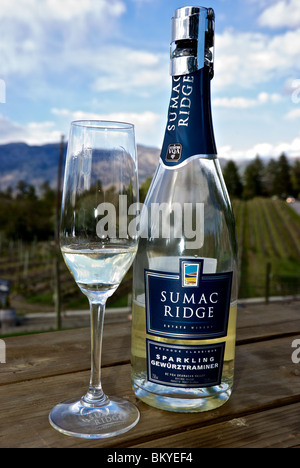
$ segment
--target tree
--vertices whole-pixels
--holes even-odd
[[[271,158],[265,169],[263,178],[263,182],[266,193],[270,196],[274,195],[278,195],[277,194],[275,187],[275,181],[277,177],[278,165],[276,160],[272,159]]]
[[[298,198],[300,198],[300,159],[297,159],[294,164],[293,168],[292,169],[292,173],[291,177],[292,179],[292,183],[293,195]]]
[[[17,192],[16,197],[6,195],[1,197],[0,210],[0,230],[7,239],[21,239],[26,242],[30,242],[34,240],[46,240],[53,238],[54,228],[55,194],[47,184],[44,184],[42,191],[42,199],[37,197],[34,187],[21,180],[17,186]]]
[[[17,187],[17,197],[18,199],[36,200],[37,198],[35,190],[35,187],[22,180],[18,182]]]
[[[40,186],[40,197],[43,204],[45,210],[48,210],[48,217],[50,212],[53,213],[53,211],[56,201],[56,194],[55,190],[51,188],[49,183],[50,182],[46,181]]]
[[[273,192],[279,196],[286,198],[291,192],[292,188],[291,174],[291,170],[290,165],[287,158],[284,152],[280,157],[277,163],[277,168],[274,180]]]
[[[243,190],[243,186],[237,165],[232,161],[229,161],[226,165],[223,170],[223,174],[228,191],[230,196],[239,198],[242,196]]]
[[[149,179],[148,177],[140,188],[139,192],[140,200],[141,203],[144,203],[146,197],[152,181],[152,180],[151,176]]]
[[[258,155],[255,160],[248,165],[245,171],[244,176],[244,185],[243,196],[245,199],[249,199],[253,198],[257,196],[263,196],[264,194],[263,182],[264,166]]]

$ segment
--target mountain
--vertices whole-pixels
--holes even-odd
[[[0,145],[0,191],[6,191],[8,187],[15,189],[19,181],[23,181],[34,186],[37,191],[42,184],[46,181],[54,188],[56,187],[60,148],[60,143],[37,146],[30,146],[24,143],[12,143],[10,144]],[[148,178],[153,176],[159,160],[160,153],[160,149],[138,145],[137,147],[139,171],[139,180],[141,185]],[[250,160],[246,159],[234,160],[242,175]],[[219,156],[219,161],[222,168],[229,161]],[[67,146],[65,143],[63,163],[65,160]],[[268,158],[262,158],[265,165],[268,161]]]
[[[12,144],[0,145],[0,190],[5,191],[9,186],[14,190],[20,180],[22,180],[32,185],[37,189],[47,180],[52,187],[56,187],[60,147],[60,143],[37,146],[30,146],[24,143],[10,143]],[[137,147],[140,183],[143,183],[148,177],[152,177],[157,166],[160,154],[160,150],[155,148],[151,148],[140,145]],[[64,155],[63,162],[65,161],[66,151],[66,143],[64,146]]]

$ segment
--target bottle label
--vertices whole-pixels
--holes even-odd
[[[183,165],[194,156],[216,157],[217,151],[214,136],[211,113],[210,90],[210,75],[209,68],[205,66],[204,68],[194,73],[183,76],[173,77],[172,88],[172,93],[169,108],[168,119],[163,146],[161,154],[161,160],[165,166],[171,169]]]
[[[232,281],[232,272],[209,274],[203,274],[204,259],[180,259],[180,269],[179,274],[162,272],[150,270],[145,270],[146,314],[146,320],[147,334],[172,339],[197,340],[220,338],[226,336],[228,327]]]
[[[190,346],[174,345],[156,342],[147,339],[147,363],[148,361],[147,376],[148,380],[157,384],[177,387],[192,388],[197,388],[213,386],[221,383],[225,345],[225,343],[219,343],[214,345]]]

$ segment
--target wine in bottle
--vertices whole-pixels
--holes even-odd
[[[201,7],[186,7],[176,10],[172,23],[171,60],[172,90],[165,136],[159,164],[148,192],[140,218],[140,242],[134,266],[133,281],[132,344],[132,379],[134,391],[137,397],[148,404],[161,409],[180,412],[200,412],[214,409],[225,403],[231,395],[234,375],[237,305],[237,251],[234,216],[218,160],[212,121],[211,102],[211,83],[214,73],[214,10]]]

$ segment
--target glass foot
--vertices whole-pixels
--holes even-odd
[[[129,402],[118,398],[107,399],[104,405],[98,406],[92,405],[88,405],[82,400],[75,399],[63,402],[54,407],[50,413],[49,418],[50,424],[57,430],[63,434],[79,438],[94,439],[113,437],[128,431],[134,427],[139,422],[140,414],[137,408]]]

